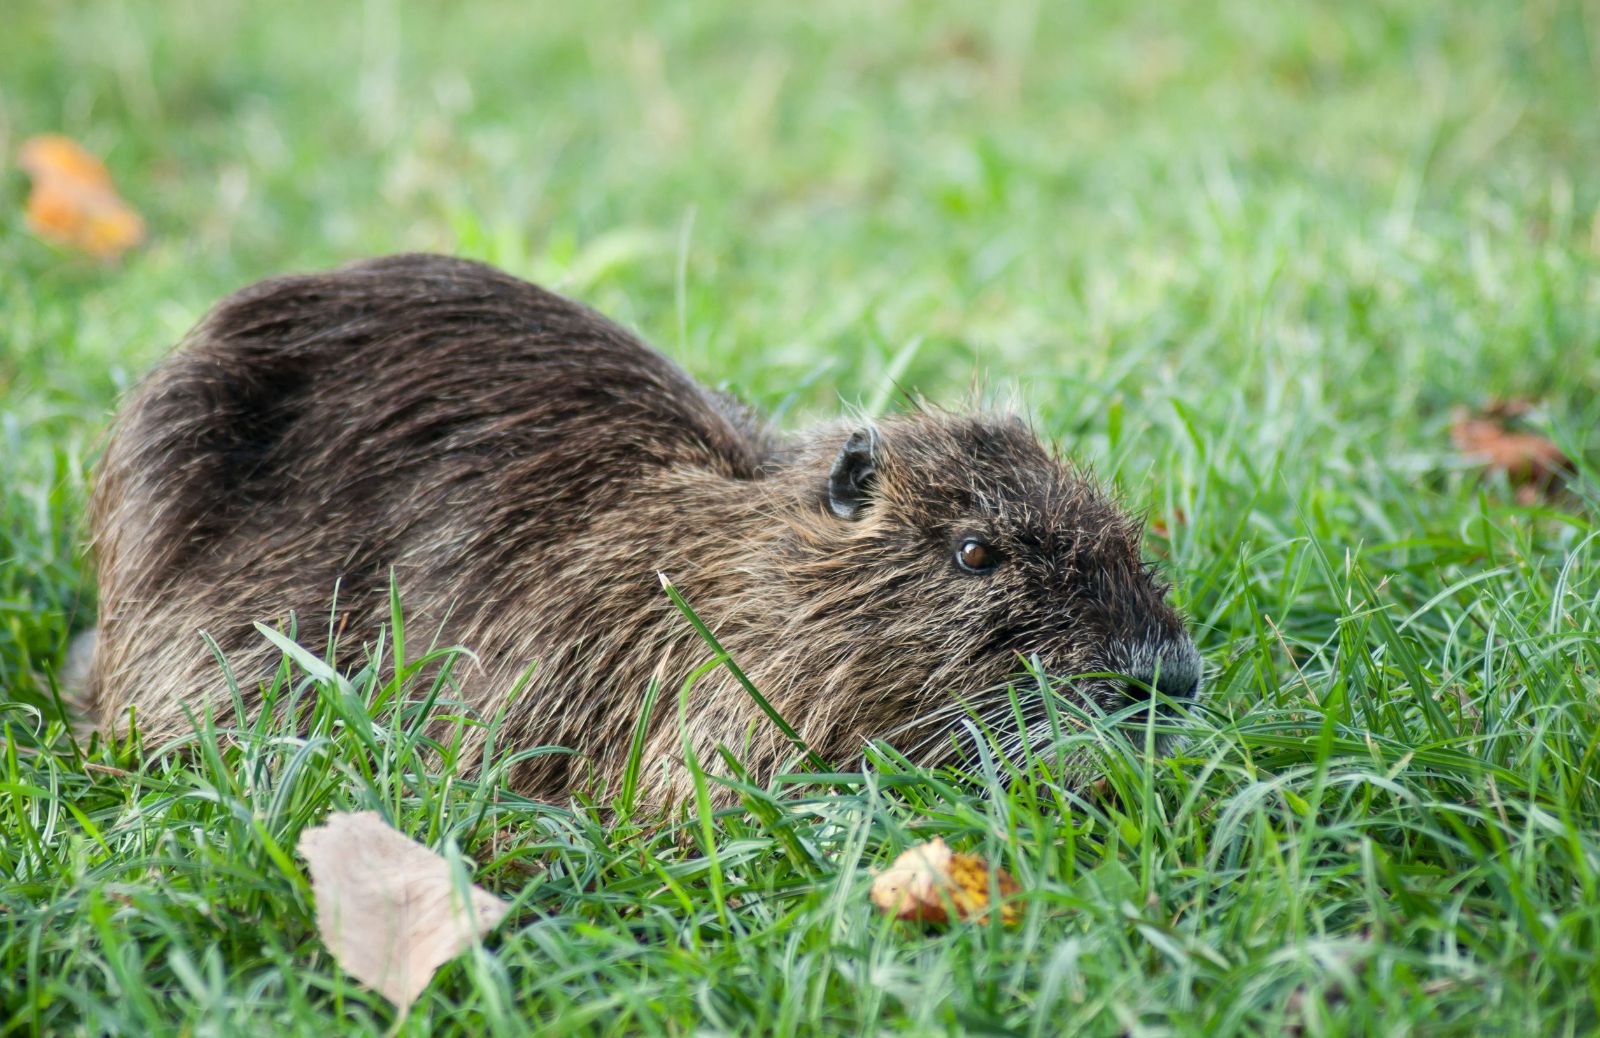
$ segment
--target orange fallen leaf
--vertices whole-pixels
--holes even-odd
[[[32,137],[23,144],[17,163],[34,181],[26,206],[27,225],[34,233],[55,243],[83,250],[102,259],[112,258],[144,239],[144,224],[140,215],[118,196],[109,173],[101,161],[67,136],[48,134]]]
[[[955,919],[981,921],[987,918],[992,882],[995,890],[1004,898],[1020,890],[1014,879],[1003,869],[993,869],[978,855],[953,852],[941,837],[906,849],[886,870],[875,877],[870,893],[871,901],[881,910],[897,919],[939,923],[948,922],[953,912]],[[1000,906],[1001,920],[1013,925],[1021,917],[1018,905],[1008,902]]]
[[[1542,436],[1512,429],[1507,422],[1527,409],[1526,405],[1515,406],[1509,405],[1492,405],[1483,415],[1474,415],[1462,408],[1455,409],[1450,430],[1451,439],[1457,450],[1487,471],[1501,473],[1517,490],[1517,499],[1524,504],[1532,503],[1540,493],[1553,487],[1563,475],[1573,470],[1573,464],[1554,443]]]
[[[445,858],[396,831],[375,812],[332,814],[322,826],[303,831],[297,849],[309,865],[319,933],[335,960],[349,973],[390,1000],[403,1012],[426,987],[438,967],[464,950],[475,938],[496,927],[508,910],[508,904],[477,886],[459,887]]]

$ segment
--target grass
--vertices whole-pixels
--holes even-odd
[[[22,0],[0,35],[0,156],[33,132],[65,131],[100,152],[153,229],[150,243],[111,267],[61,253],[0,220],[0,1030],[53,1034],[385,1033],[394,1014],[335,967],[317,940],[296,835],[334,808],[374,808],[429,845],[456,848],[515,910],[483,947],[446,966],[399,1031],[437,1033],[1579,1034],[1600,1030],[1600,557],[1593,462],[1600,450],[1600,10],[1592,2],[1120,5],[702,4],[580,12],[574,5],[69,4]],[[1067,737],[1106,775],[1093,790],[1065,783],[1054,746],[1012,761],[983,756],[966,777],[907,768],[888,749],[853,781],[746,790],[746,810],[666,825],[622,805],[531,803],[428,757],[415,727],[420,671],[392,654],[337,695],[289,658],[262,722],[219,711],[180,754],[173,747],[73,743],[52,704],[51,677],[72,632],[93,623],[92,575],[77,551],[87,473],[115,398],[220,295],[256,277],[410,247],[470,254],[565,290],[637,328],[693,370],[796,423],[852,403],[883,405],[901,384],[950,402],[978,392],[1016,400],[1167,531],[1153,540],[1210,663],[1212,696],[1174,756],[1153,755],[1139,717]],[[865,902],[869,870],[935,833],[1011,868],[1025,890],[1021,923],[924,931],[880,919]],[[1538,402],[1532,423],[1585,463],[1570,495],[1526,506],[1450,449],[1450,410],[1513,396]],[[26,184],[8,167],[0,210],[20,214]]]

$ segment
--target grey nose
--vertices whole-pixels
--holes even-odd
[[[1163,697],[1176,701],[1193,699],[1198,695],[1201,685],[1201,660],[1191,645],[1181,649],[1162,653],[1155,664],[1127,672],[1129,680],[1124,686],[1124,693],[1131,700],[1139,701],[1150,698],[1152,688]]]

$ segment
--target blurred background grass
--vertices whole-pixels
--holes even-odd
[[[1414,378],[1370,380],[1408,406],[1460,399],[1467,388],[1547,395],[1562,356],[1593,377],[1594,293],[1581,277],[1600,244],[1600,136],[1593,6],[1564,2],[1455,6],[1427,3],[1154,5],[1141,12],[1092,2],[994,6],[877,3],[633,5],[216,4],[181,2],[146,7],[101,3],[12,5],[1,50],[0,147],[10,156],[24,135],[58,129],[101,152],[153,228],[153,243],[117,270],[76,263],[12,230],[3,241],[11,313],[36,307],[45,329],[9,321],[6,376],[57,385],[79,382],[80,354],[50,333],[55,300],[73,313],[74,344],[137,371],[221,291],[263,275],[414,247],[469,253],[554,281],[646,331],[704,375],[729,379],[770,398],[801,383],[809,405],[856,393],[911,336],[926,336],[909,380],[935,388],[965,385],[975,367],[1008,378],[1106,368],[1130,337],[1161,339],[1172,365],[1215,366],[1272,354],[1318,378],[1382,359]],[[1234,382],[1237,370],[1186,372],[1199,385]],[[1355,384],[1340,387],[1355,407],[1379,406]],[[24,185],[13,170],[5,193],[18,214]]]

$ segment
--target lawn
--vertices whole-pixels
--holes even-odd
[[[51,1034],[379,1034],[396,1014],[338,968],[319,941],[297,835],[333,810],[377,809],[409,836],[476,864],[475,880],[514,904],[504,925],[437,976],[399,1033],[1591,1034],[1600,1023],[1600,519],[1600,5],[1590,0],[1166,5],[829,2],[802,5],[246,4],[20,1],[8,4],[0,39],[0,1014],[0,1031]],[[83,503],[99,442],[117,398],[220,296],[257,278],[411,248],[461,253],[562,290],[632,326],[695,373],[798,425],[849,406],[892,410],[903,386],[941,401],[1009,401],[1151,517],[1148,552],[1162,562],[1208,662],[1210,694],[1174,754],[1155,755],[1149,718],[1108,719],[1016,761],[983,756],[964,771],[918,772],[881,747],[871,767],[827,781],[796,776],[716,817],[657,818],[607,802],[531,803],[419,753],[391,701],[359,719],[320,706],[310,734],[219,716],[184,747],[73,741],[54,701],[52,676],[73,633],[94,624],[93,572],[81,553]],[[22,140],[62,132],[100,153],[150,228],[147,243],[107,264],[43,243],[23,227]],[[866,900],[872,870],[935,834],[1008,868],[1021,885],[1019,922],[926,928],[882,918]],[[1455,450],[1452,414],[1508,401],[1580,466],[1567,490],[1530,498]],[[1058,763],[1062,746],[1090,754],[1104,781],[1076,786]],[[390,668],[357,685],[376,699],[413,688]],[[287,663],[283,688],[317,692]]]

